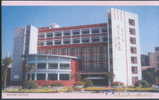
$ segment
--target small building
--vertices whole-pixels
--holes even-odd
[[[30,67],[30,70],[26,72],[25,79],[28,80],[35,80],[38,84],[39,85],[43,86],[44,85],[48,85],[56,83],[58,83],[62,84],[66,86],[71,86],[76,83],[77,79],[78,63],[78,59],[77,57],[69,56],[54,55],[40,54],[31,54],[33,55],[28,55],[26,58],[26,63],[28,66],[26,67]]]

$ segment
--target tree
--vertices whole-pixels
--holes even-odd
[[[140,80],[136,82],[135,85],[136,87],[140,87],[145,88],[152,86],[145,80]]]
[[[22,86],[25,87],[26,77],[27,72],[30,72],[35,70],[36,68],[35,69],[35,64],[27,64],[26,60],[23,60],[23,69],[22,67],[23,72],[23,76],[22,80],[23,78],[22,82]]]
[[[1,71],[2,77],[2,83],[3,89],[6,88],[7,84],[7,80],[8,68],[13,61],[11,57],[7,57],[3,59],[2,60],[2,73]]]
[[[143,80],[146,80],[149,84],[153,85],[151,84],[155,84],[156,80],[154,79],[158,77],[156,74],[155,69],[148,69],[142,72]]]
[[[103,74],[107,77],[105,78],[108,79],[108,84],[110,87],[113,80],[114,76],[113,72],[106,72]]]

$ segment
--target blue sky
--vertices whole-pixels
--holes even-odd
[[[110,8],[117,8],[131,12],[136,13],[139,15],[139,19],[140,39],[141,53],[146,53],[154,50],[154,47],[159,46],[159,6],[3,6],[2,9],[2,57],[6,56],[8,51],[11,56],[12,56],[13,46],[13,38],[15,31],[16,27],[23,27],[28,24],[31,24],[38,27],[44,26],[48,26],[49,24],[56,23],[60,25],[61,26],[70,26],[77,25],[90,24],[101,23],[106,22],[107,12]]]

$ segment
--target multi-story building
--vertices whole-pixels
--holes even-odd
[[[159,70],[159,47],[156,47],[154,52],[150,52],[149,55],[148,53],[150,61],[148,62],[150,62],[150,66],[155,67],[156,70]]]
[[[37,48],[37,54],[40,55],[42,54],[47,55],[51,55],[68,56],[77,57],[79,63],[78,67],[78,71],[83,79],[84,78],[92,80],[94,84],[99,85],[107,85],[109,80],[104,73],[109,72],[113,72],[114,76],[113,81],[123,82],[125,86],[126,85],[133,85],[137,80],[141,80],[141,73],[140,54],[139,39],[138,16],[135,14],[116,9],[111,9],[108,13],[108,20],[103,23],[98,24],[84,25],[77,26],[61,27],[54,27],[57,25],[53,25],[46,27],[42,27],[38,28],[38,40],[31,38],[38,43]],[[28,41],[30,40],[25,40]]]
[[[37,43],[38,33],[38,29],[35,27],[31,25],[29,25],[23,28],[17,28],[15,34],[16,32],[14,39],[14,43],[13,58],[13,65],[11,71],[11,80],[14,81],[18,81],[22,80],[22,70],[23,60],[22,55],[35,54],[37,53]]]

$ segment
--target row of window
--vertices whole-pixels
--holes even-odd
[[[58,69],[58,64],[56,63],[49,63],[48,65],[48,69]],[[37,69],[46,69],[46,63],[40,63],[38,64],[37,65]],[[70,69],[70,64],[60,64],[59,67],[61,69]]]
[[[100,37],[92,37],[91,39],[89,38],[85,38],[79,39],[81,38],[76,38],[72,39],[72,43],[75,44],[82,43],[86,43],[95,42],[93,43],[97,42],[101,42]],[[61,40],[54,40],[54,45],[68,44],[71,44],[71,39],[63,39],[63,44]],[[53,45],[53,41],[47,41],[46,40],[46,44],[44,44],[45,42],[39,42],[39,46],[44,46],[44,45],[48,46]],[[107,37],[102,37],[102,42],[106,42],[107,41]]]
[[[54,73],[48,73],[48,77],[46,79],[46,74],[44,73],[36,73],[38,74],[31,73],[33,74],[28,74],[27,79],[28,80],[32,79],[30,80],[70,80],[70,74],[59,74],[59,79],[58,78],[58,74]],[[36,79],[35,79],[35,75],[36,75]]]
[[[83,29],[79,30],[81,29],[76,30],[72,30],[72,32],[69,30],[61,32],[63,31],[49,32],[46,34],[47,39],[48,38],[57,37],[61,37],[62,35],[65,36],[71,36],[71,32],[72,34],[72,36],[77,36],[81,34],[85,35],[86,34],[90,34],[90,32],[93,34],[99,33],[103,33],[107,32],[107,31],[106,27],[102,27],[104,28],[92,28],[91,30],[89,29]],[[41,38],[45,38],[45,34],[40,34],[39,37]]]

